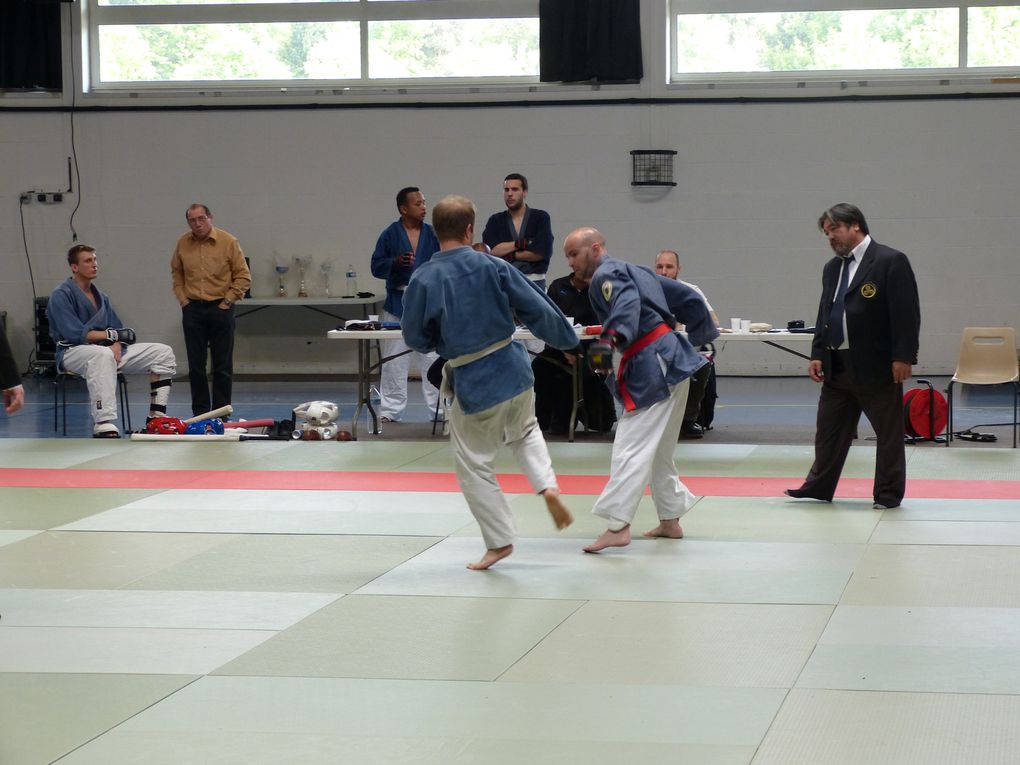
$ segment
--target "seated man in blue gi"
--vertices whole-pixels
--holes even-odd
[[[165,416],[173,377],[176,371],[176,361],[172,348],[162,343],[137,342],[134,330],[125,327],[108,298],[93,283],[98,273],[98,261],[95,248],[83,243],[70,248],[67,258],[72,274],[53,291],[47,305],[50,333],[56,344],[56,369],[83,376],[89,391],[94,438],[119,438],[120,434],[115,422],[117,410],[116,393],[117,374],[148,374],[150,382],[150,417]]]
[[[602,233],[587,226],[571,233],[563,244],[568,265],[581,279],[590,279],[589,298],[602,326],[602,337],[588,351],[594,367],[612,372],[609,382],[624,411],[618,421],[613,446],[609,481],[591,511],[608,521],[608,530],[583,550],[594,553],[609,547],[624,547],[631,542],[630,526],[646,486],[650,486],[660,525],[644,534],[649,537],[683,538],[679,519],[697,500],[678,477],[674,451],[682,423],[691,374],[708,362],[695,348],[716,338],[719,334],[704,300],[687,285],[609,256]],[[679,318],[686,326],[689,340],[674,331]]]
[[[482,571],[512,553],[517,531],[513,516],[496,480],[494,465],[500,447],[508,444],[535,491],[542,495],[557,528],[563,529],[574,520],[561,500],[549,454],[534,412],[533,378],[528,353],[520,343],[513,340],[515,315],[538,337],[554,347],[566,350],[576,346],[576,333],[552,301],[509,264],[472,249],[476,208],[468,198],[448,195],[433,208],[433,224],[442,249],[414,273],[404,295],[403,336],[408,346],[422,353],[436,350],[447,360],[442,395],[453,398],[449,415],[456,474],[469,508],[479,524],[486,547],[483,557],[467,567]]]

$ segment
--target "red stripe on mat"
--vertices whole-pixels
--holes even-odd
[[[179,489],[336,490],[361,491],[459,492],[455,476],[451,473],[330,471],[133,470],[0,468],[0,486],[80,489],[95,488]],[[907,496],[914,498],[988,499],[1020,499],[1020,481],[980,481],[932,479],[908,481]],[[786,488],[799,486],[801,478],[774,478],[694,476],[682,478],[691,490],[698,496],[765,497],[780,496]],[[577,495],[598,495],[606,483],[605,475],[559,475],[558,479],[562,493]],[[841,481],[837,496],[843,498],[870,498],[872,479],[851,479]],[[501,474],[498,478],[504,491],[515,494],[530,493],[531,489],[524,477],[518,474]]]

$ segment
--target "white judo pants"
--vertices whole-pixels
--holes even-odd
[[[522,470],[536,493],[558,488],[549,453],[534,413],[534,390],[530,389],[513,398],[476,414],[463,414],[455,398],[450,411],[450,433],[458,482],[471,511],[481,529],[483,539],[488,549],[500,548],[513,543],[517,536],[516,524],[508,503],[496,480],[494,464],[501,446],[509,446]]]
[[[660,521],[678,519],[690,509],[696,498],[679,478],[674,459],[674,453],[683,419],[690,380],[685,380],[673,387],[669,397],[649,407],[623,413],[618,420],[613,444],[609,482],[593,506],[592,513],[607,520],[611,530],[618,531],[631,523],[646,486],[650,485],[652,498]]]
[[[381,351],[384,358],[398,354],[403,354],[383,364],[380,375],[380,415],[394,421],[399,420],[406,407],[408,374],[412,354],[416,358],[421,375],[423,396],[431,417],[435,416],[439,392],[425,377],[429,367],[439,358],[436,352],[424,354],[416,352],[407,353],[408,347],[401,338],[384,341],[381,345]],[[382,322],[400,322],[399,317],[385,311],[382,315]]]
[[[61,365],[63,370],[82,376],[85,380],[91,402],[91,415],[95,425],[115,421],[117,417],[116,380],[118,372],[126,374],[154,374],[162,378],[172,377],[176,372],[176,360],[172,349],[167,344],[139,342],[124,348],[119,365],[115,359],[111,347],[92,344],[77,345],[66,349],[62,357]],[[169,395],[169,387],[160,389]]]

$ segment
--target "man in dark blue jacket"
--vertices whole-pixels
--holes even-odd
[[[553,249],[553,237],[550,215],[545,211],[529,207],[525,202],[529,189],[527,178],[520,173],[511,173],[504,179],[503,192],[506,211],[490,216],[483,231],[482,240],[490,249],[493,256],[501,258],[509,262],[544,291],[546,287],[546,276]]]
[[[439,243],[432,228],[425,220],[427,210],[424,196],[419,188],[411,186],[402,189],[397,193],[396,202],[400,218],[389,225],[379,236],[371,261],[371,270],[374,277],[386,280],[386,297],[382,319],[388,322],[400,322],[403,311],[403,295],[414,270],[426,263],[439,248]],[[399,421],[406,407],[407,399],[407,382],[410,360],[409,347],[400,339],[386,340],[382,345],[382,357],[391,359],[382,365],[380,377],[380,413],[382,422]],[[423,397],[430,413],[436,413],[439,391],[427,380],[426,372],[438,357],[434,353],[416,354],[422,380]]]

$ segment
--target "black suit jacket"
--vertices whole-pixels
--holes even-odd
[[[856,380],[862,385],[875,385],[892,382],[891,364],[894,360],[916,364],[919,342],[920,319],[919,298],[914,273],[905,254],[872,240],[861,260],[845,298],[847,330],[851,362]],[[823,272],[823,286],[812,349],[812,358],[821,360],[825,371],[831,371],[831,353],[826,345],[828,318],[840,276],[841,258],[836,256],[827,263]]]

